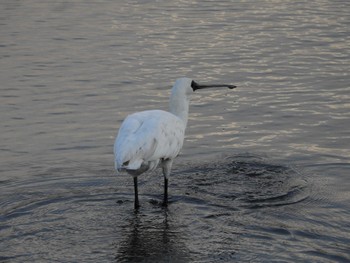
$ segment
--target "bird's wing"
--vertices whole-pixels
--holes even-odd
[[[171,113],[165,112],[164,116],[158,122],[158,126],[156,139],[158,143],[154,154],[155,158],[173,159],[178,155],[182,147],[184,138],[185,128],[183,121]]]
[[[157,110],[134,113],[134,114],[128,116],[122,124],[115,142],[114,148],[116,167],[118,169],[125,167],[129,169],[139,169],[143,162],[152,161],[156,161],[162,158],[166,159],[176,157],[181,149],[183,142],[185,127],[182,121],[174,115],[168,112]]]

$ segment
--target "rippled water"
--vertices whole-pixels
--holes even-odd
[[[0,262],[7,262],[330,262],[350,262],[350,185],[348,176],[350,171],[350,84],[350,1],[309,1],[171,1],[161,2],[139,1],[57,1],[1,1],[0,6],[1,57],[0,118]],[[162,208],[162,174],[158,171],[140,177],[140,212],[133,212],[133,185],[129,175],[116,176],[113,170],[112,146],[118,127],[126,115],[134,111],[157,108],[166,109],[170,89],[175,79],[182,76],[191,77],[197,81],[231,83],[239,87],[234,90],[210,90],[194,93],[184,148],[175,162],[169,190],[170,204],[167,209]]]

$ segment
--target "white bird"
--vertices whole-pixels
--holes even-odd
[[[114,144],[115,167],[118,172],[125,171],[134,177],[134,193],[135,195],[134,206],[136,210],[139,206],[137,177],[144,172],[154,170],[159,166],[162,168],[164,177],[164,198],[163,205],[166,206],[168,202],[168,181],[174,159],[179,153],[183,145],[185,130],[187,125],[190,97],[193,92],[198,89],[216,87],[227,87],[232,89],[237,86],[224,84],[214,85],[200,85],[191,79],[187,78],[178,78],[171,91],[170,102],[170,112],[159,110],[150,110],[134,113],[128,116],[123,122],[120,128]]]

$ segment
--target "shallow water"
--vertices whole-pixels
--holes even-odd
[[[350,80],[350,1],[220,1],[193,2],[189,1],[158,2],[136,1],[122,3],[83,1],[48,2],[26,0],[0,2],[1,57],[0,124],[0,262],[9,262],[311,262],[350,262],[350,201],[349,184],[350,160],[349,104]],[[193,97],[184,148],[175,162],[169,190],[170,204],[166,210],[161,206],[163,181],[160,170],[140,177],[140,195],[141,209],[136,214],[133,210],[133,185],[129,175],[114,175],[112,147],[118,127],[127,114],[135,111],[156,108],[167,109],[169,92],[175,78],[185,75],[203,83],[218,82],[236,84],[238,89],[198,91]]]

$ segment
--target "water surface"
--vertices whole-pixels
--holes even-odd
[[[177,1],[167,2],[129,1],[124,3],[84,1],[48,2],[29,0],[25,1],[3,1],[0,5],[1,57],[0,124],[0,261],[5,262],[326,262],[348,262],[350,258],[350,206],[349,181],[350,163],[349,100],[350,84],[350,1],[311,1]],[[184,75],[202,83],[219,82],[236,84],[238,89],[197,91],[193,96],[184,148],[175,162],[169,190],[170,204],[167,210],[161,207],[163,181],[160,170],[140,177],[140,196],[141,208],[137,214],[133,210],[133,180],[127,175],[116,176],[113,167],[112,145],[121,121],[131,112],[150,109],[167,109],[169,91],[175,79]]]

